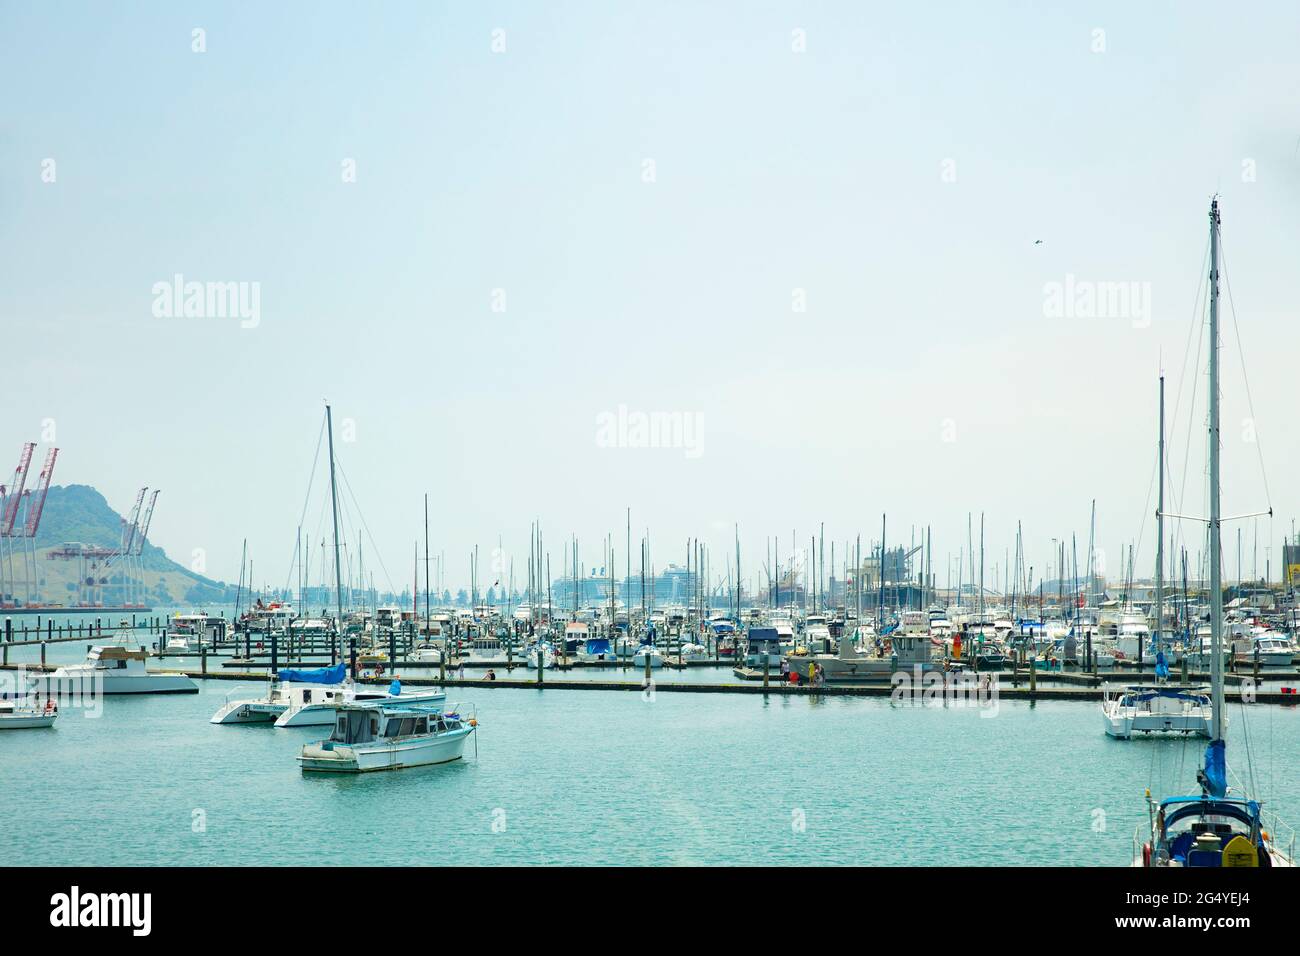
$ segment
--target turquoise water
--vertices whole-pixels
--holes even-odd
[[[321,728],[222,727],[206,722],[237,684],[204,680],[199,695],[106,698],[98,720],[66,708],[54,729],[0,732],[0,773],[8,803],[0,850],[7,859],[46,864],[867,864],[1125,864],[1148,784],[1156,794],[1193,791],[1201,744],[1176,741],[1115,742],[1104,737],[1097,703],[1002,703],[994,718],[973,709],[928,707],[864,698],[798,698],[659,692],[650,701],[637,692],[471,688],[450,693],[475,702],[482,726],[463,763],[354,777],[303,776],[294,758],[301,743],[324,736]],[[1292,824],[1299,820],[1300,715],[1295,709],[1231,707],[1229,761],[1241,773],[1248,728],[1257,791]]]

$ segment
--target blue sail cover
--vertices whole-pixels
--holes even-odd
[[[1225,742],[1221,740],[1214,740],[1206,747],[1202,784],[1209,796],[1219,798],[1226,796],[1227,788],[1226,773]]]
[[[280,669],[278,675],[281,681],[330,685],[342,683],[346,676],[346,665],[343,661],[332,667],[300,670]]]
[[[1167,679],[1170,672],[1164,654],[1162,650],[1157,653],[1156,660],[1156,667],[1155,669],[1157,678]]]

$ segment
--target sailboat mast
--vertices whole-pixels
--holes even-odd
[[[1165,439],[1164,406],[1164,377],[1161,373],[1159,380],[1159,430],[1158,453],[1158,472],[1157,543],[1155,590],[1155,642],[1158,650],[1162,645],[1164,553],[1163,549],[1164,481]]]
[[[333,519],[336,590],[338,617],[336,626],[341,635],[343,626],[342,587],[339,542],[339,528],[333,435],[332,430],[332,413],[330,405],[326,403],[330,471],[332,515]]]
[[[1218,299],[1219,295],[1219,233],[1220,219],[1218,201],[1217,196],[1211,201],[1210,218],[1209,331],[1209,452],[1210,484],[1209,546],[1213,713],[1211,738],[1215,741],[1222,741],[1223,691],[1221,550],[1219,359]]]

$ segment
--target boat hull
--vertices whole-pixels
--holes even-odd
[[[225,705],[210,719],[210,723],[227,725],[234,724],[273,723],[287,709],[287,705],[255,700],[234,701]]]
[[[303,772],[343,773],[361,773],[403,769],[448,763],[462,758],[465,742],[472,729],[465,729],[441,735],[431,740],[417,738],[386,743],[374,743],[362,745],[337,745],[329,749],[323,744],[312,744],[305,746],[299,760]]]
[[[61,675],[57,673],[38,677],[37,684],[45,694],[61,696],[86,695],[97,692],[106,695],[184,693],[199,693],[199,688],[195,682],[184,674],[166,673],[153,673],[141,676],[115,676],[108,673],[102,677],[77,674]]]
[[[53,725],[57,717],[57,712],[48,714],[8,714],[0,715],[0,730],[15,729],[49,728]]]

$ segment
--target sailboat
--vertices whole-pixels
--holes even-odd
[[[1157,511],[1157,536],[1155,607],[1154,613],[1157,624],[1152,661],[1156,667],[1157,682],[1153,684],[1137,684],[1118,689],[1107,688],[1104,692],[1102,707],[1105,731],[1112,738],[1130,740],[1135,734],[1172,733],[1210,737],[1213,731],[1211,696],[1204,687],[1168,683],[1169,667],[1160,639],[1164,605],[1164,564],[1163,541],[1165,454],[1164,431],[1164,378],[1161,374],[1159,391],[1160,427],[1158,460],[1159,488]],[[1144,647],[1152,648],[1151,636],[1144,621],[1124,612],[1119,626],[1118,645],[1127,654],[1145,662]]]
[[[1211,709],[1211,736],[1197,780],[1201,789],[1200,795],[1176,796],[1157,801],[1147,792],[1149,838],[1135,841],[1134,867],[1251,867],[1294,866],[1294,834],[1284,850],[1277,825],[1266,826],[1260,802],[1246,795],[1229,795],[1224,734],[1223,627],[1223,596],[1221,574],[1220,449],[1218,289],[1220,212],[1217,195],[1210,205],[1209,338],[1209,509],[1210,619],[1212,652]]]

